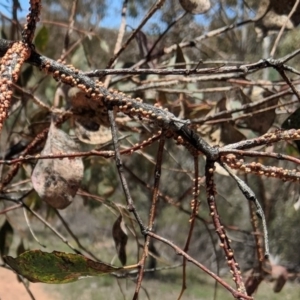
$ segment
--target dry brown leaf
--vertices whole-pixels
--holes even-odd
[[[112,136],[110,128],[103,126],[97,122],[91,121],[93,120],[82,119],[78,118],[75,122],[75,133],[78,139],[83,142],[89,144],[103,144],[108,142],[112,140]]]
[[[281,291],[285,284],[288,279],[288,272],[286,268],[280,265],[272,265],[272,270],[271,277],[272,275],[272,280],[275,280],[275,284],[274,285],[273,290],[275,293],[279,293]]]
[[[258,133],[259,134],[263,134],[267,132],[273,124],[276,117],[275,107],[273,109],[260,112],[260,113],[253,114],[253,115],[245,119],[244,121],[247,127],[248,128]],[[246,109],[244,113],[252,113],[256,111],[262,110],[269,107],[277,105],[278,101],[278,99],[273,99],[273,100],[250,109]]]
[[[206,12],[210,9],[211,5],[210,1],[208,0],[179,0],[180,3],[183,9],[188,12],[192,14],[201,14]]]
[[[245,136],[235,127],[235,123],[232,121],[228,121],[230,122],[223,122],[219,125],[220,131],[218,130],[214,130],[214,131],[211,135],[211,136],[215,141],[217,144],[221,145],[239,142],[245,138]],[[228,106],[228,96],[227,98],[223,98],[219,100],[216,106],[216,112],[226,111],[231,108],[226,107]],[[222,116],[222,118],[231,118],[232,114],[229,112]]]
[[[88,97],[83,91],[76,87],[72,87],[68,92],[68,101],[75,118],[79,117],[83,118],[84,116],[87,120],[91,120],[100,124],[109,127],[111,123],[109,122],[107,110],[100,101],[96,101]]]
[[[110,130],[110,125],[106,108],[101,106],[100,102],[95,101],[90,98],[86,96],[86,94],[77,87],[72,87],[68,92],[68,101],[74,116],[75,124],[75,133],[79,140],[85,143],[90,144],[103,144],[111,140],[112,138]]]
[[[240,112],[234,113],[232,115],[235,125],[236,129],[248,129],[252,130],[256,134],[263,134],[267,132],[273,124],[276,116],[275,107],[268,110],[263,110],[271,107],[276,106],[278,102],[278,99],[273,99],[273,100],[258,105],[253,107],[247,108]],[[236,88],[228,92],[227,95],[226,107],[228,111],[229,110],[236,109],[248,104],[252,104],[254,102],[244,93],[242,89]],[[246,114],[249,114],[247,118],[239,119],[237,118]],[[261,97],[266,96],[263,92],[260,93]],[[252,138],[252,136],[245,135],[248,138]],[[262,111],[258,114],[257,111]],[[243,135],[244,133],[242,130],[241,132]]]
[[[127,257],[126,252],[126,246],[128,239],[127,231],[123,220],[122,215],[120,215],[115,222],[113,226],[112,233],[116,248],[119,259],[124,267],[125,263],[126,264]]]
[[[40,159],[37,163],[31,177],[34,188],[40,197],[51,206],[58,209],[66,208],[72,201],[78,189],[83,176],[84,169],[82,159],[80,158],[64,158],[62,159]],[[52,122],[51,124],[46,143],[41,155],[46,156],[46,155],[66,153],[73,153],[78,151],[78,146],[66,133],[56,128]]]
[[[255,26],[257,27],[255,29],[259,39],[267,35],[271,31],[279,31],[282,26],[286,24],[286,29],[288,30],[292,29],[297,26],[300,22],[300,7],[299,4],[294,14],[288,20],[288,16],[294,5],[297,0],[288,0],[284,1],[272,0],[260,0],[259,7],[256,19],[257,19]]]

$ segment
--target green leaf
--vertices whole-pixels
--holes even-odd
[[[44,25],[38,32],[35,38],[35,39],[34,43],[36,47],[39,51],[44,52],[46,49],[48,42],[49,38],[49,34],[48,30]]]
[[[124,268],[118,268],[106,263],[94,261],[78,254],[59,252],[55,251],[51,253],[43,252],[39,250],[32,250],[30,251],[26,251],[16,258],[9,256],[5,256],[3,259],[10,267],[18,273],[32,282],[39,282],[55,284],[67,283],[75,281],[81,277],[92,276],[98,276],[104,274],[108,274],[122,269]]]
[[[0,230],[0,251],[1,257],[4,255],[8,254],[9,249],[12,243],[13,237],[13,229],[9,222],[6,220],[2,226]]]
[[[82,70],[88,70],[89,66],[88,60],[87,59],[85,50],[82,44],[80,44],[73,53],[71,59],[71,64]]]
[[[102,39],[100,42],[100,47],[104,52],[109,53],[110,53],[110,49],[108,44],[106,40]]]
[[[1,38],[4,39],[8,39],[6,34],[4,30],[3,29],[2,27],[1,32]]]

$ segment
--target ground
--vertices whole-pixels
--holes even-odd
[[[0,268],[0,300],[31,300],[31,298],[27,292],[23,284],[17,280],[16,275],[11,271],[7,270],[3,268]],[[36,300],[55,300],[59,299],[59,296],[53,293],[49,293],[43,288],[43,284],[36,283],[34,284],[30,284],[30,288]]]

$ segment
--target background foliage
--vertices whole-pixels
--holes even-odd
[[[146,103],[160,105],[182,119],[190,119],[192,128],[212,145],[221,146],[253,138],[278,129],[299,129],[299,95],[290,89],[289,82],[298,90],[299,85],[298,56],[289,58],[287,65],[291,67],[287,81],[276,68],[258,68],[248,73],[235,72],[213,73],[221,68],[247,65],[271,57],[278,59],[299,49],[298,29],[300,5],[292,17],[287,17],[296,2],[287,0],[283,6],[275,1],[211,0],[211,9],[204,14],[195,16],[184,11],[179,2],[167,0],[139,32],[111,67],[109,62],[118,47],[124,43],[156,1],[140,1],[108,2],[103,0],[53,1],[45,0],[33,43],[37,52],[53,59],[60,59],[85,72],[105,68],[125,69],[114,75],[98,75],[110,87],[135,97],[141,97]],[[78,249],[88,257],[121,266],[137,263],[141,255],[144,239],[137,225],[127,211],[124,194],[113,159],[90,155],[84,158],[84,175],[73,203],[62,211],[58,211],[44,202],[32,188],[31,175],[37,160],[25,161],[11,182],[1,190],[0,241],[1,258],[5,255],[18,256],[26,250],[46,247],[46,252]],[[21,157],[22,152],[38,133],[49,126],[55,108],[65,112],[75,105],[62,85],[29,64],[24,64],[15,88],[9,116],[2,131],[0,149],[3,161]],[[269,232],[271,264],[284,266],[294,282],[293,289],[287,287],[285,292],[296,299],[299,295],[298,275],[300,266],[299,214],[299,182],[283,182],[279,179],[236,172],[254,190],[265,212]],[[194,170],[193,157],[187,149],[170,139],[166,141],[163,157],[159,202],[156,215],[155,232],[183,248],[189,231]],[[257,266],[257,242],[254,237],[251,219],[251,208],[227,173],[221,167],[216,169],[217,203],[221,219],[231,239],[236,258],[243,272]],[[199,156],[200,180],[199,211],[189,247],[188,254],[214,272],[228,279],[228,267],[209,214],[204,185],[205,158]],[[147,265],[141,298],[153,298],[170,293],[170,289],[176,290],[176,295],[170,294],[170,300],[180,295],[182,273],[181,269],[182,257],[161,242],[151,240]],[[122,156],[129,188],[137,210],[146,223],[152,201],[152,190],[158,145],[154,143],[130,155]],[[159,130],[155,124],[117,113],[116,120],[120,133],[122,150],[151,138]],[[19,40],[25,18],[19,16],[22,5],[19,1],[7,1],[0,6],[8,8],[8,12],[1,12],[1,39]],[[186,299],[211,299],[215,286],[199,270],[187,264],[187,290],[182,297]],[[77,141],[82,152],[97,149],[113,150],[112,145],[103,144],[111,139],[109,129],[101,124],[101,141],[95,145],[85,143],[77,134],[76,117],[62,124],[61,129]],[[118,290],[114,299],[131,298],[135,278],[126,279],[127,284],[113,276],[94,280],[98,292],[108,293],[106,285]],[[299,154],[299,142],[281,141],[256,150],[290,155],[297,158]],[[283,160],[276,160],[262,156],[244,159],[249,163],[254,162],[290,169],[298,168],[294,163]],[[213,68],[204,75],[192,74],[188,76],[175,74],[161,75],[153,70],[203,69]],[[11,199],[21,199],[30,210],[35,212],[43,219],[42,223],[33,215],[20,207],[11,208]],[[128,22],[121,44],[119,39],[122,4],[126,4],[124,11]],[[113,11],[116,17],[110,28],[103,27],[102,20]],[[120,213],[127,228],[117,233],[114,225]],[[142,74],[127,74],[126,70],[132,67],[149,69]],[[1,163],[2,182],[11,169],[11,165]],[[195,287],[200,283],[209,288],[206,295]],[[231,296],[222,292],[214,296],[220,299]],[[90,295],[88,299],[93,298],[90,286],[84,286]],[[151,285],[159,284],[159,296]],[[287,28],[280,37],[279,31],[283,25]],[[263,296],[258,293],[256,299],[268,299]],[[58,287],[66,290],[70,297],[70,288]],[[42,152],[42,145],[34,154]],[[267,282],[272,275],[264,276]],[[79,287],[82,282],[71,285]]]

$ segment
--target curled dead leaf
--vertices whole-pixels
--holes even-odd
[[[78,189],[83,176],[83,169],[84,171],[83,163],[81,158],[64,158],[62,159],[40,159],[37,163],[31,177],[34,188],[40,197],[51,206],[58,209],[62,209],[68,206],[72,201]],[[65,153],[73,153],[78,151],[78,146],[66,133],[56,128],[53,122],[50,127],[47,140],[44,148],[40,155],[44,156]]]
[[[112,138],[110,130],[110,123],[108,117],[107,109],[103,105],[100,99],[96,101],[87,96],[83,91],[76,87],[72,87],[68,92],[67,99],[73,113],[75,124],[75,133],[77,137],[81,142],[89,144],[103,144],[111,140]]]
[[[288,16],[294,5],[296,0],[279,1],[277,0],[262,0],[259,2],[259,6],[256,19],[255,28],[259,40],[265,36],[270,32],[279,31],[283,25],[285,25],[285,29],[290,30],[297,26],[300,22],[300,6],[298,6],[293,14],[289,20]]]
[[[82,119],[78,119],[75,123],[75,133],[78,139],[83,142],[89,144],[103,144],[109,142],[112,138],[111,132],[110,128],[108,128],[92,120]]]
[[[108,117],[107,110],[101,101],[97,101],[87,96],[83,91],[76,87],[72,87],[68,92],[69,104],[73,113],[75,117],[75,121],[79,117],[84,118],[88,120],[92,120],[100,124],[108,127],[110,124]]]
[[[272,271],[271,275],[272,277],[272,281],[275,280],[275,284],[274,285],[273,290],[275,293],[279,293],[281,291],[285,284],[288,279],[288,272],[286,268],[280,265],[272,265]]]
[[[112,233],[116,248],[119,259],[124,267],[125,263],[126,264],[127,257],[126,252],[126,246],[128,239],[127,231],[123,220],[122,215],[120,215],[115,222],[113,226]]]
[[[201,14],[206,12],[210,9],[211,5],[210,1],[208,0],[179,0],[180,3],[183,9],[188,12],[192,14]]]

